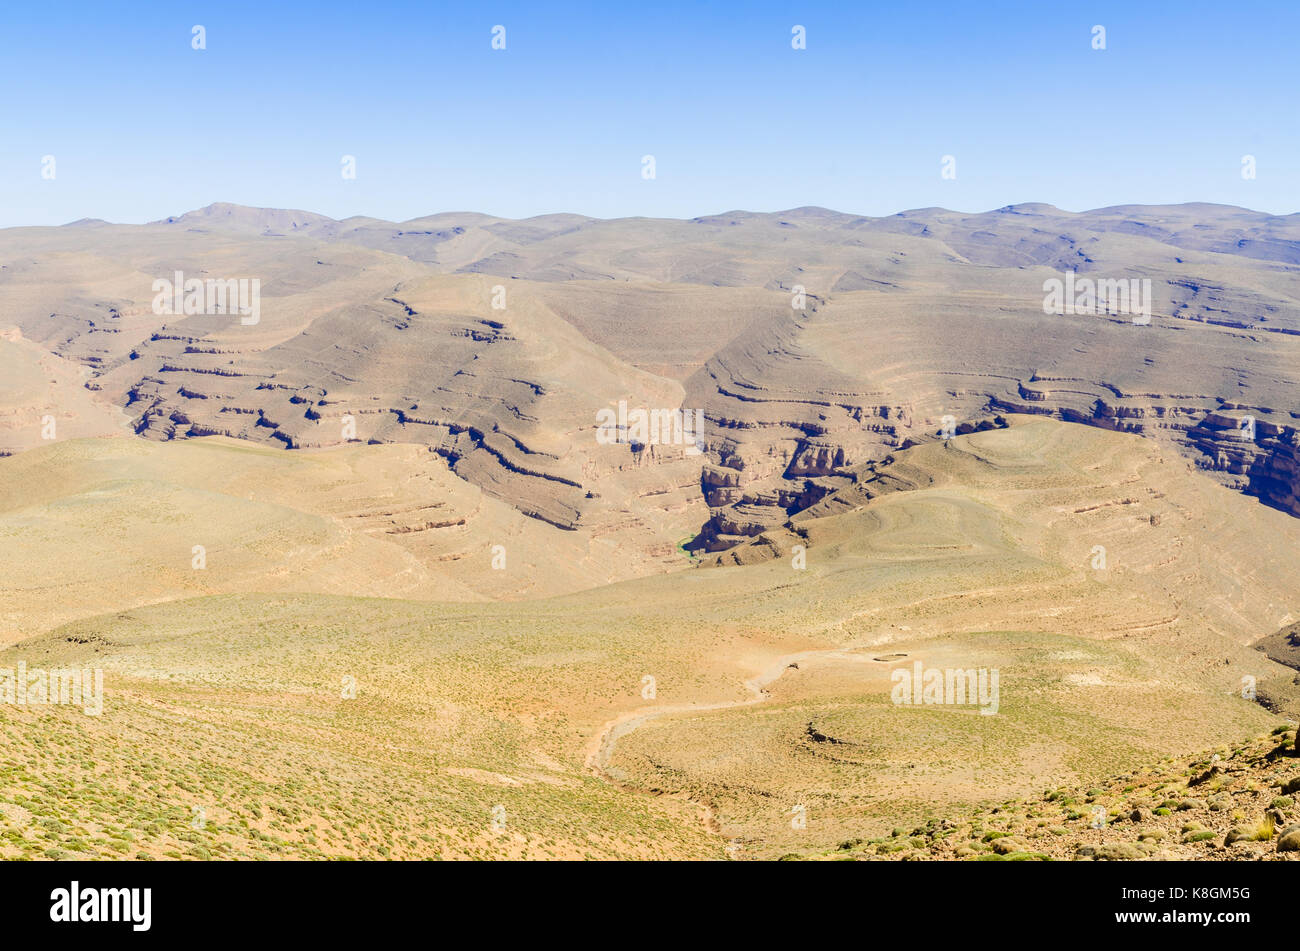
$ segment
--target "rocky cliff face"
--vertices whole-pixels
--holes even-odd
[[[1139,434],[1164,441],[1218,482],[1300,517],[1300,413],[1212,396],[1121,389],[1102,378],[1085,380],[1086,367],[1072,368],[1070,376],[1047,376],[1025,368],[1022,377],[962,377],[941,367],[918,368],[905,399],[882,405],[877,392],[840,390],[833,410],[829,400],[812,410],[803,400],[759,396],[752,386],[745,397],[767,405],[751,410],[751,417],[767,417],[764,426],[738,426],[712,416],[708,444],[718,462],[705,467],[701,480],[712,515],[698,542],[706,551],[722,550],[780,524],[854,478],[852,469],[865,462],[887,458],[890,451],[916,442],[941,438],[946,425],[956,434],[990,424],[1001,413],[1041,414],[1068,421]],[[726,404],[733,398],[731,380],[722,380],[708,399]],[[697,378],[696,387],[709,385]]]

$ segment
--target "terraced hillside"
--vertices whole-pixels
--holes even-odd
[[[133,229],[125,247],[109,243],[101,227],[21,230],[0,237],[37,259],[0,270],[13,335],[37,343],[89,373],[84,385],[100,398],[95,414],[127,415],[136,434],[155,441],[222,435],[291,450],[360,443],[414,443],[431,447],[462,478],[531,517],[590,537],[631,524],[648,524],[653,537],[666,509],[681,512],[698,499],[698,459],[688,457],[687,446],[658,445],[636,452],[627,443],[604,445],[595,438],[596,413],[622,400],[635,407],[678,407],[681,384],[624,365],[514,285],[499,297],[493,279],[440,277],[403,257],[307,240],[173,233],[155,228]],[[152,280],[178,273],[262,281],[261,315],[252,325],[234,316],[153,314]],[[15,449],[42,441],[35,417],[9,440]],[[92,414],[71,404],[56,414],[71,419]],[[69,262],[89,257],[96,266],[78,273]]]
[[[328,447],[348,441],[413,442],[435,448],[460,476],[531,517],[596,536],[613,525],[599,498],[627,518],[660,521],[660,508],[708,507],[693,527],[695,550],[722,551],[777,525],[850,481],[852,468],[933,436],[949,421],[958,432],[1005,412],[1029,412],[1140,433],[1168,444],[1219,481],[1300,516],[1297,416],[1300,411],[1300,220],[1214,205],[1124,206],[1077,213],[1026,203],[975,216],[927,208],[876,219],[810,207],[772,214],[736,212],[688,220],[597,220],[569,214],[515,221],[459,212],[398,223],[219,205],[140,227],[93,222],[0,232],[1,320],[90,374],[87,384],[147,438],[168,439],[217,433],[293,448]],[[153,314],[151,281],[179,272],[194,277],[261,279],[263,318],[252,327],[226,317]],[[603,445],[595,439],[596,413],[624,400],[634,407],[704,409],[703,456],[669,445]],[[1044,283],[1068,271],[1089,279],[1150,281],[1152,319],[1140,325],[1128,314],[1044,313]],[[30,446],[30,432],[9,441]]]
[[[351,445],[327,452],[291,453],[222,436],[162,443],[122,438],[56,441],[0,461],[0,573],[4,578],[4,606],[0,613],[0,644],[27,636],[63,622],[103,611],[208,594],[248,592],[305,592],[414,598],[439,601],[512,600],[575,590],[686,566],[689,558],[674,546],[690,526],[688,510],[664,511],[659,524],[636,521],[611,526],[598,536],[562,530],[527,516],[456,476],[441,456],[417,444]]]

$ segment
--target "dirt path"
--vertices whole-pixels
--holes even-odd
[[[789,670],[812,657],[838,655],[845,659],[861,659],[854,655],[855,648],[837,648],[809,649],[779,657],[756,676],[744,681],[744,686],[751,694],[750,698],[709,704],[688,704],[666,705],[625,712],[604,724],[592,738],[587,747],[586,766],[596,775],[614,787],[624,791],[649,795],[662,795],[622,781],[610,774],[608,767],[618,740],[655,719],[680,713],[703,713],[758,704],[769,697],[769,687]],[[672,796],[697,805],[701,811],[701,820],[710,833],[721,836],[722,831],[711,802],[693,799],[683,793]]]

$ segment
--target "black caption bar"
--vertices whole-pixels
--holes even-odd
[[[1183,933],[1190,929],[1228,939],[1261,928],[1279,928],[1292,907],[1295,878],[1277,863],[1072,863],[997,865],[986,863],[611,863],[226,863],[54,863],[0,864],[0,899],[8,936],[63,933],[80,938],[112,933],[118,940],[272,937],[339,939],[351,934],[374,937],[376,928],[416,928],[476,922],[498,939],[503,929],[535,934],[554,929],[601,927],[615,933],[680,925],[724,932],[760,908],[776,916],[817,914],[819,932],[832,922],[903,936],[922,922],[966,921],[1014,927],[1043,925],[1081,935],[1138,931]]]

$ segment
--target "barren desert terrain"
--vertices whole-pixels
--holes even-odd
[[[1029,203],[971,216],[932,207],[874,219],[814,207],[679,220],[438,214],[401,223],[219,204],[142,226],[96,221],[0,232],[0,670],[102,670],[102,705],[0,702],[0,856],[8,858],[1243,858],[1299,858],[1295,725],[1300,705],[1300,220],[1218,205],[1122,206],[1077,213]],[[1044,282],[1149,280],[1149,320],[1124,312],[1050,312]],[[173,312],[154,286],[155,282],[258,280],[258,313]],[[953,696],[951,671],[971,672],[971,693]]]

